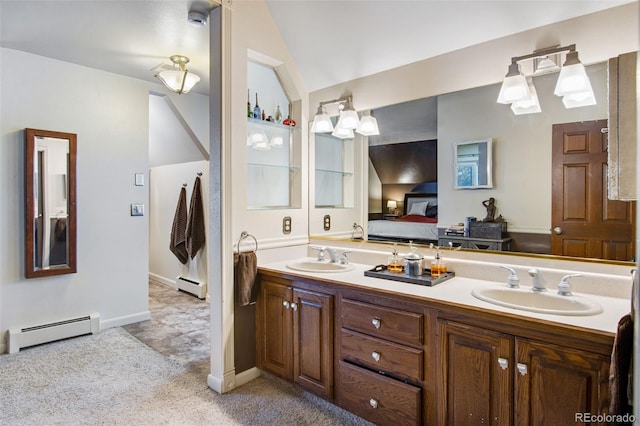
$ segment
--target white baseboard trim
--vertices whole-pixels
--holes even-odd
[[[106,320],[101,319],[100,324],[100,330],[104,330],[108,328],[117,327],[147,320],[151,318],[149,310],[142,312],[134,314],[113,318]]]
[[[4,341],[2,342],[0,342],[0,354],[4,354],[7,353],[8,349],[7,350],[8,346]],[[7,339],[8,337],[8,332],[7,334]]]
[[[254,367],[239,373],[235,377],[235,383],[236,387],[241,386],[261,376],[261,370],[256,367]]]
[[[215,391],[221,394],[233,390],[236,386],[235,373],[235,369],[225,373],[221,380],[210,373],[207,378],[207,383],[210,388]]]
[[[158,283],[166,285],[176,289],[178,288],[176,283],[175,280],[172,280],[168,278],[149,272],[149,279],[154,281]]]

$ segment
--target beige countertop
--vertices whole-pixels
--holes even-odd
[[[599,303],[603,308],[603,312],[599,314],[586,316],[552,315],[499,306],[476,298],[471,293],[472,289],[479,286],[506,287],[505,283],[465,277],[455,277],[431,287],[365,276],[364,272],[375,266],[353,263],[354,269],[350,271],[331,273],[315,273],[292,270],[286,267],[288,260],[258,265],[263,269],[295,276],[306,277],[329,282],[337,282],[372,289],[395,292],[399,294],[408,295],[435,301],[439,301],[473,307],[495,312],[504,312],[518,315],[524,318],[532,318],[599,331],[609,332],[615,334],[619,319],[630,311],[630,299],[574,293],[578,297],[583,297]],[[549,292],[555,292],[555,288],[549,288]]]

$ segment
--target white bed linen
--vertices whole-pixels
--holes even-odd
[[[370,238],[378,237],[389,238],[399,238],[407,240],[438,240],[437,223],[430,223],[384,220],[369,220],[367,233]]]

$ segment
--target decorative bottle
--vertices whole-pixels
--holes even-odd
[[[247,100],[248,98],[247,107],[247,114],[248,118],[253,118],[253,114],[250,101],[250,92],[248,88],[248,95]]]
[[[275,114],[275,121],[280,124],[282,121],[282,114],[278,103]]]
[[[261,110],[258,103],[258,95],[256,92],[256,101],[255,106],[253,110],[253,118],[256,119],[261,119]]]

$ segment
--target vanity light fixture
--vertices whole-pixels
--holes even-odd
[[[562,47],[554,47],[535,51],[531,54],[512,58],[511,63],[500,90],[497,103],[511,104],[511,108],[515,114],[522,114],[533,113],[541,111],[534,86],[532,80],[525,77],[520,70],[519,62],[532,59],[536,61],[535,67],[537,71],[549,72],[558,69],[551,64],[553,55],[568,51],[566,60],[561,69],[555,89],[553,94],[563,97],[563,102],[566,108],[571,108],[591,105],[595,105],[596,101],[590,81],[587,75],[583,64],[579,61],[575,44]]]
[[[170,59],[173,63],[173,69],[162,71],[155,75],[167,88],[179,94],[187,93],[200,81],[200,77],[186,69],[186,65],[189,61],[188,57],[181,55],[172,55]]]
[[[379,131],[376,119],[372,115],[363,117],[361,121],[352,104],[352,98],[351,95],[332,100],[320,102],[318,109],[313,121],[311,128],[311,133],[326,133],[330,132],[334,136],[343,139],[353,138],[355,136],[354,131],[365,136],[379,135]],[[326,111],[325,106],[330,104],[338,104],[339,118],[334,128],[330,117]]]

